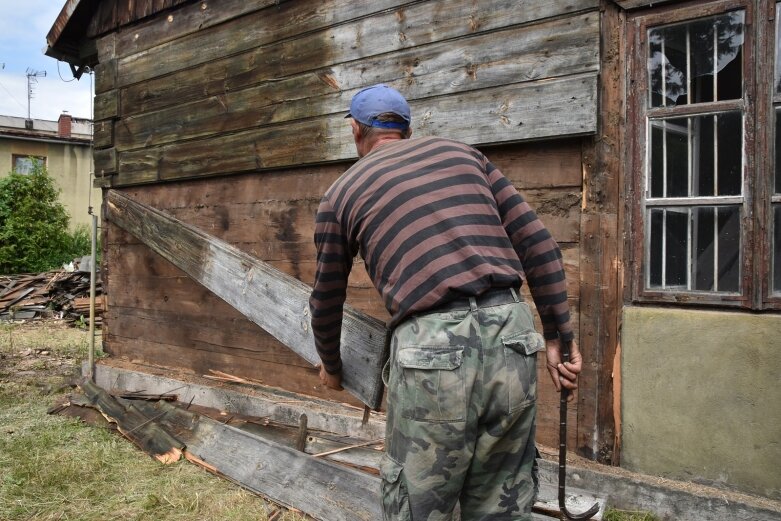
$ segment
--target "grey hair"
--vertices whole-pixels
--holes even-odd
[[[356,120],[362,134],[366,138],[378,134],[396,133],[401,135],[402,139],[408,138],[411,134],[409,127],[405,130],[374,127],[364,124]],[[390,112],[379,114],[375,119],[378,121],[385,122],[406,123],[406,120],[397,114]]]

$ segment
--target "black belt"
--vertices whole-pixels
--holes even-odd
[[[475,297],[476,307],[481,308],[502,305],[517,302],[522,302],[522,298],[518,290],[507,288],[501,288],[499,289],[493,289]],[[465,297],[447,302],[424,313],[430,313],[445,312],[449,311],[471,309],[470,297]]]

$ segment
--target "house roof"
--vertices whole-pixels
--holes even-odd
[[[97,61],[97,55],[94,44],[89,42],[86,33],[86,29],[100,0],[67,0],[49,32],[46,39],[47,46],[45,50],[46,55],[69,63],[75,66],[95,65]]]
[[[37,139],[44,139],[48,141],[58,141],[70,143],[91,144],[92,138],[92,120],[72,117],[71,124],[71,137],[63,137],[58,134],[58,121],[36,119],[28,120],[22,117],[0,115],[0,138]],[[32,121],[32,125],[28,125],[28,121]]]
[[[94,38],[123,26],[131,24],[170,8],[194,0],[67,0],[47,36],[45,55],[67,62],[76,67],[97,65],[97,53]]]

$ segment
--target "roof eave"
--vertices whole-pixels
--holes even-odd
[[[67,0],[46,37],[47,45],[44,50],[44,54],[58,60],[66,62],[76,67],[93,66],[97,63],[97,58],[94,41],[86,37],[88,25],[97,2],[96,0]]]

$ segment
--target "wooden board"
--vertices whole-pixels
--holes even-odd
[[[152,366],[170,371],[179,371],[200,376],[211,375],[210,371],[220,371],[242,378],[260,381],[265,386],[334,401],[362,407],[364,403],[349,393],[330,390],[321,384],[316,369],[262,361],[256,358],[244,356],[246,352],[235,350],[224,352],[212,349],[204,350],[156,342],[152,340],[124,337],[113,334],[111,326],[104,333],[106,340],[106,350],[113,358],[147,366]]]
[[[132,406],[125,407],[104,390],[96,385],[85,377],[78,384],[79,388],[84,392],[90,405],[99,409],[105,418],[110,422],[116,424],[119,431],[142,450],[162,463],[172,463],[178,461],[181,456],[184,445],[155,423],[151,422],[140,412]]]
[[[231,174],[351,159],[356,157],[349,130],[341,116],[354,93],[369,84],[385,82],[402,90],[412,102],[414,132],[419,135],[440,135],[479,145],[589,134],[596,132],[596,87],[599,68],[599,20],[597,0],[532,0],[521,9],[510,0],[489,0],[477,6],[472,0],[417,2],[411,0],[292,2],[226,0],[218,5],[190,3],[162,13],[126,29],[100,37],[97,46],[101,62],[97,70],[96,121],[96,171],[119,174],[98,183],[117,187],[203,176]],[[133,6],[104,2],[93,20],[93,29],[117,27],[159,12],[155,6],[144,1]]]
[[[207,135],[216,131],[227,132],[337,113],[343,114],[353,95],[367,83],[366,70],[372,71],[372,81],[386,83],[399,89],[411,100],[556,77],[596,71],[598,67],[598,15],[588,14],[527,26],[522,26],[471,37],[454,46],[452,42],[443,42],[336,65],[324,70],[293,76],[297,68],[303,68],[301,62],[278,64],[277,68],[264,67],[253,69],[255,82],[288,76],[284,81],[266,81],[249,89],[233,83],[228,91],[223,81],[211,96],[204,97],[202,85],[205,80],[192,70],[185,71],[189,75],[180,74],[179,83],[172,87],[168,80],[161,91],[150,97],[150,85],[134,89],[122,96],[122,119],[117,128],[116,147],[121,151],[185,140]],[[144,109],[145,98],[153,100],[156,106],[169,105],[165,109],[128,116]],[[189,104],[179,89],[188,87],[197,99]],[[145,92],[144,99],[139,99],[132,93]],[[501,46],[494,45],[497,39],[506,43]],[[550,47],[555,47],[558,51],[551,56]],[[551,34],[556,34],[556,41],[551,41]]]
[[[176,392],[180,402],[205,406],[228,412],[258,417],[266,417],[270,420],[297,426],[301,414],[307,414],[309,429],[325,431],[339,435],[371,439],[383,438],[385,431],[384,414],[372,412],[367,422],[363,422],[363,408],[354,407],[322,397],[298,394],[284,390],[219,382],[194,375],[185,375],[180,371],[162,370],[152,367],[126,363],[112,358],[100,360],[95,367],[96,383],[106,389],[158,393]]]
[[[675,0],[611,0],[616,4],[622,8],[628,10],[668,3]]]
[[[422,115],[414,125],[417,132],[426,135],[441,135],[474,144],[482,144],[575,134],[586,134],[595,130],[596,75],[579,75],[540,83],[520,84],[465,93],[457,97],[432,98],[412,103],[412,113]],[[138,150],[118,153],[119,174],[115,180],[115,186],[134,183],[251,171],[354,158],[355,150],[349,125],[340,116],[318,118],[277,126],[267,127]]]
[[[622,155],[625,150],[625,109],[627,81],[627,53],[624,40],[625,25],[622,11],[615,5],[605,1],[602,23],[605,50],[602,56],[603,80],[600,84],[600,139],[584,143],[583,154],[584,183],[581,222],[580,298],[581,314],[579,337],[584,360],[578,399],[578,439],[576,447],[579,454],[593,460],[615,465],[619,464],[620,424],[615,421],[619,410],[614,408],[614,374],[621,371],[616,357],[620,335],[620,311],[622,306],[624,257],[621,252],[625,241],[622,207],[628,202],[620,200],[624,185]]]
[[[320,458],[316,458],[241,430],[201,416],[191,431],[181,431],[177,434],[186,442],[185,457],[256,492],[286,506],[302,510],[316,519],[328,521],[374,521],[381,519],[380,478]]]
[[[470,0],[450,0],[446,2],[417,2],[400,9],[380,11],[376,16],[365,16],[352,20],[353,16],[371,13],[370,2],[361,7],[353,3],[343,10],[334,10],[335,14],[343,13],[343,20],[324,17],[318,21],[320,25],[299,28],[295,14],[285,9],[262,9],[233,20],[177,39],[136,54],[120,58],[118,85],[123,86],[143,81],[269,44],[258,63],[266,65],[295,56],[295,62],[318,64],[314,68],[401,49],[535,21],[580,10],[594,10],[597,5],[597,0],[535,0],[528,2],[520,10],[515,2],[507,0],[485,0],[479,7]],[[289,37],[302,34],[302,30],[310,30],[299,38]]]
[[[311,363],[319,363],[309,322],[308,298],[312,288],[224,242],[152,208],[136,203],[123,194],[112,190],[107,193],[106,202],[108,220],[130,231],[158,253],[166,258],[277,338]],[[385,356],[387,331],[382,322],[345,307],[341,345],[343,361],[343,386],[372,408],[379,407],[383,387],[380,375]]]

